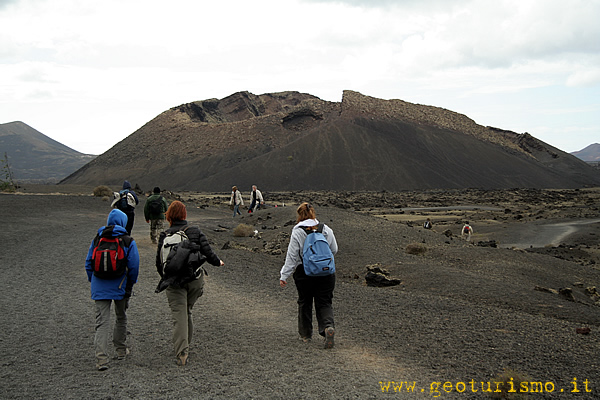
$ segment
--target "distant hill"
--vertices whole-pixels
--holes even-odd
[[[23,122],[13,122],[0,125],[0,156],[3,160],[6,153],[11,171],[13,175],[13,179],[19,182],[33,181],[38,182],[51,182],[56,183],[92,160],[95,156],[80,153],[46,136]]]
[[[180,105],[163,112],[103,154],[62,181],[69,184],[119,185],[126,179],[146,190],[156,186],[170,190],[228,191],[233,184],[247,191],[254,184],[264,191],[293,190],[403,190],[461,188],[575,188],[587,185],[600,186],[600,177],[596,170],[577,158],[547,144],[526,133],[522,134],[479,125],[464,115],[437,107],[414,104],[398,100],[382,100],[345,90],[341,102],[327,102],[309,94],[286,92],[257,95],[247,92],[236,93],[223,99],[212,99]]]
[[[586,162],[600,162],[600,144],[594,143],[579,151],[569,153]]]

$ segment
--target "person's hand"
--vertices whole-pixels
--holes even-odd
[[[287,283],[286,281],[280,280],[280,287],[284,288],[286,287]]]
[[[220,266],[224,266],[225,264],[222,259],[221,261],[220,259]]]

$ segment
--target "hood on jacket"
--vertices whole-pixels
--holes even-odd
[[[98,234],[101,235],[104,230],[108,226],[114,226],[113,231],[113,236],[118,236],[122,235],[127,234],[125,227],[127,223],[128,218],[126,214],[120,210],[114,209],[110,211],[108,216],[106,226],[101,227],[98,231]]]
[[[319,225],[319,221],[316,219],[309,219],[301,221],[294,226],[294,228],[305,227],[309,227]]]
[[[122,190],[123,188],[123,190],[127,189],[131,189],[131,185],[129,181],[125,180],[123,184]]]

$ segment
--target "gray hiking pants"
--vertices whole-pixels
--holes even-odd
[[[189,353],[189,345],[192,340],[193,334],[193,326],[192,309],[198,298],[203,294],[204,281],[202,273],[197,279],[185,284],[180,287],[174,286],[170,286],[166,289],[166,293],[169,305],[172,315],[174,329],[173,334],[173,344],[176,356]]]
[[[96,317],[95,336],[94,343],[97,366],[103,365],[109,363],[108,348],[108,342],[110,331],[110,311],[112,300],[95,300],[95,309]],[[113,344],[119,354],[125,353],[126,349],[127,317],[126,315],[127,299],[114,300],[116,319],[113,334]]]

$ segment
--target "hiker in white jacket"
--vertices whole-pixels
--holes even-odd
[[[230,203],[233,207],[233,217],[237,216],[236,215],[236,214],[241,215],[241,212],[239,211],[239,207],[244,205],[243,199],[241,194],[237,188],[237,186],[233,186],[232,188],[232,192],[231,196]]]
[[[264,200],[262,194],[260,190],[258,190],[256,185],[252,185],[252,190],[250,196],[250,201],[251,203],[247,213],[251,213],[255,211],[261,207],[261,205],[264,205]]]
[[[325,338],[325,348],[332,348],[334,344],[334,318],[332,305],[333,293],[335,286],[335,273],[325,276],[307,276],[304,271],[302,255],[304,243],[307,236],[306,227],[315,229],[319,225],[314,208],[304,201],[297,209],[297,223],[292,230],[285,261],[280,273],[280,284],[282,288],[286,287],[288,278],[293,274],[298,293],[298,331],[303,341],[307,342],[311,340],[312,334],[312,319],[313,301],[318,325],[318,333]],[[333,231],[328,225],[323,225],[323,233],[333,254],[337,254],[338,246]]]

